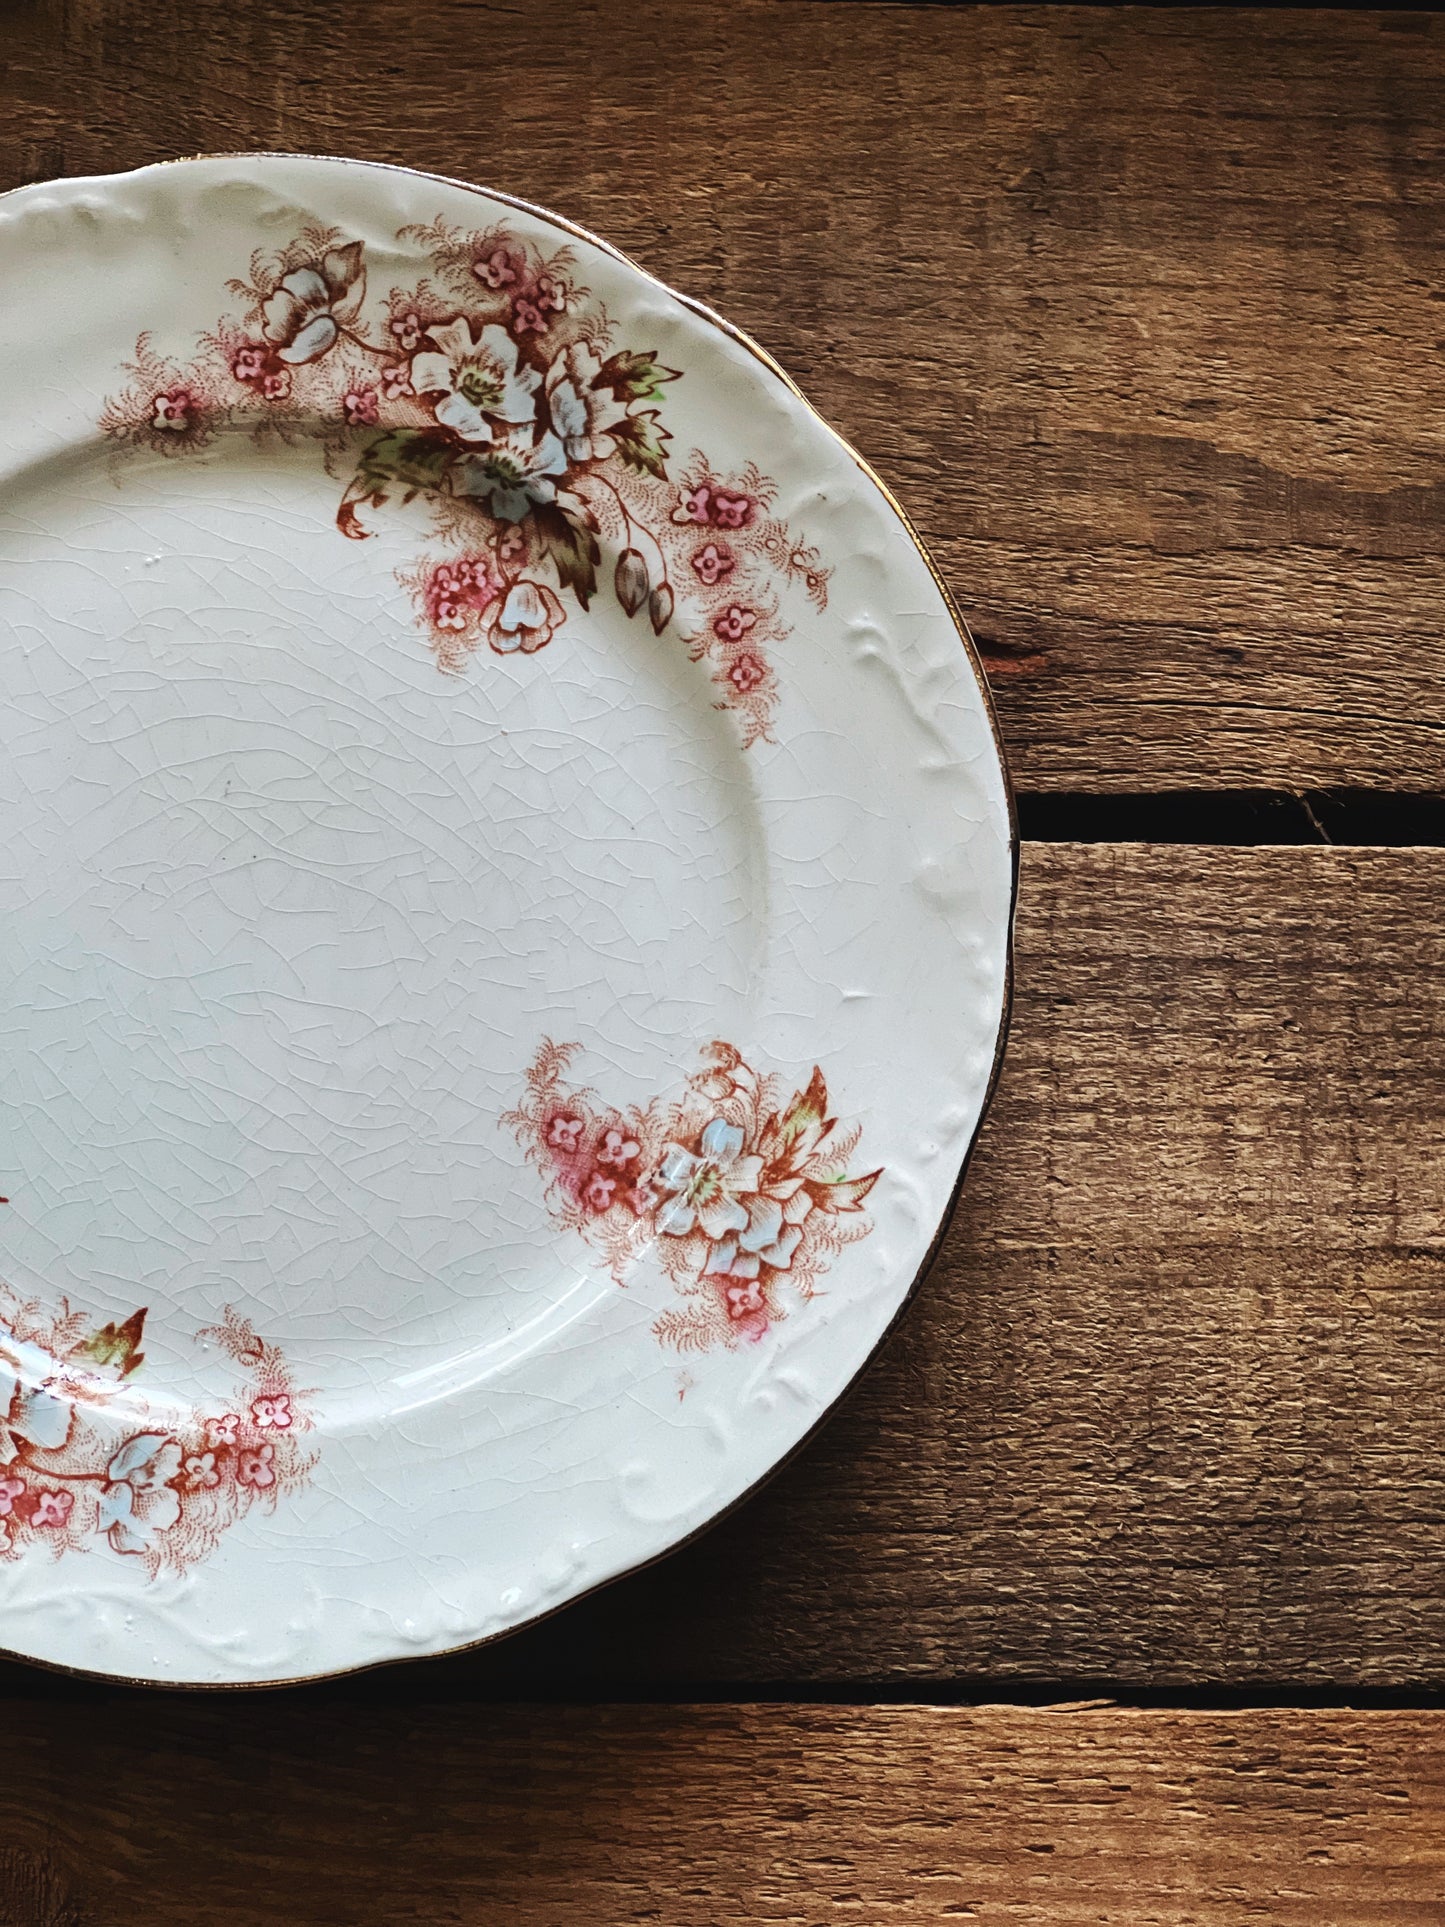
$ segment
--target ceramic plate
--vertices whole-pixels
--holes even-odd
[[[751,342],[589,236],[542,211],[443,179],[356,163],[262,154],[20,189],[0,202],[0,824],[0,1645],[46,1662],[133,1679],[210,1684],[278,1682],[444,1650],[499,1635],[666,1551],[757,1485],[840,1396],[898,1312],[948,1211],[1001,1048],[1012,893],[1011,809],[982,678],[927,560],[885,490]]]

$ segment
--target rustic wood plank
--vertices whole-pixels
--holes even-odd
[[[1048,845],[1024,849],[1015,1025],[997,1105],[942,1258],[879,1364],[807,1454],[733,1519],[673,1559],[509,1643],[437,1665],[434,1677],[461,1691],[667,1689],[691,1682],[957,1678],[1430,1684],[1445,1672],[1445,1292],[1443,851]],[[6,1690],[61,1691],[17,1666],[0,1675]],[[406,1671],[357,1690],[407,1693]]]
[[[471,1663],[494,1682],[562,1673],[647,1680],[996,1676],[1135,1680],[1438,1680],[1445,1662],[1445,1480],[1440,1451],[1445,1315],[1442,1130],[1445,945],[1431,923],[1445,873],[1442,852],[1055,848],[1024,852],[1018,1006],[1005,1081],[952,1238],[897,1342],[815,1450],[743,1516],[675,1563],[535,1635],[531,1654],[498,1650]]]
[[[1445,1716],[1425,1714],[1177,1713],[1078,1710],[745,1707],[359,1710],[264,1700],[192,1707],[133,1700],[96,1709],[0,1708],[0,1748],[25,1768],[0,1782],[0,1828],[74,1893],[82,1927],[252,1927],[261,1918],[299,1927],[393,1927],[402,1922],[551,1927],[562,1921],[704,1927],[746,1922],[1027,1923],[1272,1923],[1272,1927],[1421,1927],[1437,1922],[1445,1877]],[[15,1927],[51,1927],[55,1914],[8,1912],[0,1883],[0,1916]]]
[[[1444,947],[1437,916],[1445,852],[1057,846],[1026,848],[1021,886],[1018,1003],[1006,1072],[954,1232],[910,1316],[872,1374],[808,1454],[743,1513],[676,1559],[509,1645],[449,1664],[449,1676],[495,1690],[546,1682],[925,1678],[1438,1683],[1445,1666],[1445,1487],[1440,1426],[1445,1370]]]
[[[0,185],[231,146],[351,152],[485,180],[592,225],[758,334],[896,486],[935,548],[987,650],[1019,781],[1038,789],[1315,785],[1440,786],[1445,713],[1445,424],[1440,402],[1440,234],[1445,195],[1445,16],[1276,10],[821,6],[801,0],[738,0],[723,9],[600,0],[541,28],[534,10],[433,0],[410,7],[283,0],[41,0],[0,18]]]
[[[82,1927],[69,1885],[55,1864],[53,1855],[43,1850],[32,1854],[6,1845],[0,1848],[0,1922],[5,1927]]]

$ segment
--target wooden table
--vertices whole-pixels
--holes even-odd
[[[104,1690],[0,1667],[0,1919],[7,1927],[625,1923],[1438,1922],[1445,1918],[1445,1236],[1442,1220],[1442,720],[1445,716],[1445,15],[611,0],[565,8],[361,0],[8,0],[0,10],[0,186],[223,147],[315,149],[405,162],[488,182],[576,217],[758,335],[910,506],[979,635],[996,688],[1025,823],[1017,1011],[1004,1080],[955,1229],[903,1328],[821,1439],[759,1499],[671,1561],[496,1649],[309,1690],[235,1699]]]

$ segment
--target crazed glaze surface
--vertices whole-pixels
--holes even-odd
[[[70,1397],[95,1460],[134,1536],[30,1524],[0,1561],[0,1645],[52,1662],[129,1677],[221,1684],[297,1678],[455,1646],[503,1632],[666,1550],[754,1486],[835,1401],[895,1315],[937,1231],[984,1106],[1004,1012],[1011,889],[1009,806],[985,696],[929,567],[878,485],[752,348],[600,245],[533,210],[421,174],[303,157],[251,155],[25,189],[0,201],[0,305],[12,350],[0,371],[0,1012],[5,1070],[0,1146],[0,1425],[26,1455],[26,1494],[71,1465],[33,1416]],[[235,1415],[236,1354],[203,1335],[259,1331],[311,1428],[282,1503],[241,1506],[196,1558],[165,1558],[166,1540],[213,1472],[237,1485],[242,1442],[191,1436],[194,1415]],[[708,600],[762,516],[779,536],[754,678],[748,627]],[[327,340],[326,315],[379,351],[402,322],[412,391],[401,428],[358,397],[375,353]],[[54,1334],[112,1329],[146,1306],[144,1365],[103,1387]],[[518,471],[580,504],[561,565]],[[607,357],[617,344],[667,373],[665,403],[628,388]],[[658,553],[603,506],[604,481],[649,518]],[[436,272],[440,235],[464,237],[451,284]],[[617,467],[619,432],[645,435],[645,460]],[[247,1422],[281,1430],[269,1380]],[[578,594],[576,555],[594,546],[597,587]],[[480,576],[431,581],[457,558],[484,557]],[[366,540],[337,522],[338,496],[361,508]],[[689,577],[689,597],[657,598],[665,570]],[[671,441],[621,420],[659,409]],[[576,1045],[587,1090],[548,1039]],[[380,459],[376,436],[421,437]],[[563,328],[591,316],[584,355]]]

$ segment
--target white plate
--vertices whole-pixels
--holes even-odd
[[[863,1365],[907,1296],[947,1212],[991,1085],[1005,1014],[1013,852],[1008,792],[981,675],[926,558],[882,487],[751,342],[587,235],[534,208],[431,176],[343,161],[266,155],[214,158],[23,189],[0,201],[0,986],[0,1645],[46,1662],[128,1678],[206,1684],[284,1681],[454,1648],[508,1631],[667,1550],[742,1496],[799,1443]]]

